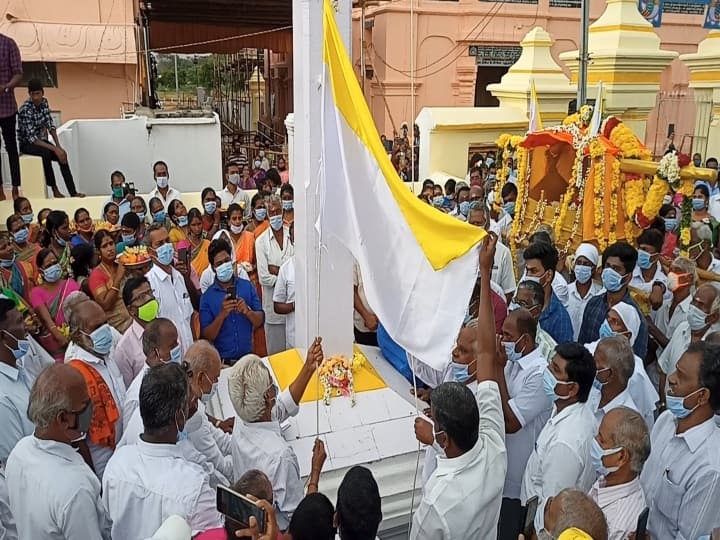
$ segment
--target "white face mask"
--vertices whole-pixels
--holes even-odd
[[[156,181],[158,188],[163,189],[168,187],[169,180],[169,176],[156,176]]]
[[[230,174],[228,177],[228,182],[231,184],[236,185],[239,183],[240,179],[240,175],[238,174]]]

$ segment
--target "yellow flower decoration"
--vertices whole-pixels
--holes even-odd
[[[633,220],[636,212],[642,205],[645,197],[642,180],[634,179],[624,183],[624,197],[626,217],[630,220]]]
[[[657,216],[661,206],[662,206],[664,197],[667,193],[669,187],[668,182],[656,175],[646,195],[644,204],[642,206],[642,213],[648,220],[653,221]]]
[[[562,125],[566,126],[569,125],[574,124],[578,124],[580,121],[580,113],[576,112],[568,116],[562,121]]]

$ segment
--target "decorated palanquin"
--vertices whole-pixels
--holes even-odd
[[[631,130],[616,117],[608,117],[595,135],[590,128],[593,110],[591,106],[584,106],[579,113],[568,116],[561,125],[528,134],[524,137],[503,135],[498,140],[498,185],[495,192],[499,194],[508,175],[507,158],[514,156],[518,164],[517,177],[518,196],[514,219],[508,242],[513,251],[524,245],[540,224],[550,225],[554,231],[556,244],[561,254],[571,253],[581,242],[593,242],[601,252],[607,245],[621,239],[630,241],[656,220],[665,195],[671,193],[682,212],[680,234],[680,250],[686,250],[690,239],[691,198],[696,180],[711,180],[715,178],[715,170],[693,167],[689,157],[670,151],[658,162],[652,161],[652,153],[639,140]]]

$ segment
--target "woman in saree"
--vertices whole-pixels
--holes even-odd
[[[136,214],[139,220],[140,224],[136,234],[138,243],[143,243],[146,234],[147,224],[146,217],[147,219],[147,207],[143,198],[139,196],[135,196],[131,202],[131,211]]]
[[[107,202],[103,208],[103,220],[111,225],[111,230],[115,230],[119,228],[119,209],[118,205],[114,202],[110,201],[111,202]]]
[[[22,268],[30,283],[30,289],[37,283],[38,272],[35,264],[35,260],[41,247],[29,241],[29,230],[20,214],[13,214],[7,218],[6,225],[16,261]]]
[[[202,224],[203,229],[206,238],[210,238],[220,229],[220,200],[214,189],[210,187],[203,188],[201,195],[201,200],[203,205]]]
[[[23,222],[26,227],[28,227],[29,233],[29,240],[33,243],[37,243],[40,228],[38,223],[33,223],[34,215],[30,201],[25,197],[19,197],[13,201],[14,212],[22,217]]]
[[[96,233],[94,241],[96,250],[98,254],[99,263],[90,273],[88,283],[91,296],[103,309],[107,315],[107,322],[122,334],[131,324],[132,320],[123,301],[121,292],[125,282],[126,277],[124,265],[116,261],[116,248],[114,239],[107,231],[101,230]]]
[[[42,248],[48,248],[53,252],[62,271],[61,277],[64,278],[72,277],[70,265],[70,241],[72,237],[69,226],[69,219],[65,212],[58,210],[53,210],[48,215],[45,221],[45,227],[42,232],[41,241]]]
[[[190,246],[190,255],[191,265],[197,274],[200,276],[209,265],[208,250],[210,243],[205,237],[203,229],[203,217],[199,209],[193,207],[188,213],[188,218],[189,222],[188,229],[188,239]]]
[[[263,193],[257,192],[251,200],[252,216],[246,227],[247,232],[252,232],[256,239],[269,227],[269,223],[267,217],[266,201]]]
[[[35,310],[43,325],[43,329],[37,339],[50,355],[59,363],[63,362],[65,350],[68,344],[67,329],[66,321],[62,310],[63,304],[68,295],[79,290],[78,284],[71,278],[64,278],[61,266],[54,250],[50,248],[44,248],[38,253],[36,264],[42,275],[40,283],[33,288],[30,294],[31,307]]]
[[[25,267],[18,259],[13,249],[13,245],[9,233],[4,232],[0,232],[0,293],[12,299],[13,294],[21,298],[29,305],[29,297],[32,285]]]
[[[187,232],[188,234],[188,224],[189,222],[186,208],[183,202],[177,199],[170,201],[168,207],[168,217],[172,224],[169,231],[169,239],[177,251],[178,247],[178,242],[184,241],[188,241]]]
[[[76,232],[71,239],[71,247],[82,245],[93,245],[94,224],[87,209],[83,208],[78,208],[74,214],[74,219]]]

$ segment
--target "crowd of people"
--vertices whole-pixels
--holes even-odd
[[[284,438],[280,423],[298,414],[301,398],[324,357],[320,337],[309,348],[303,367],[288,388],[280,390],[262,358],[295,346],[294,194],[284,162],[268,168],[253,194],[246,162],[234,157],[224,167],[224,189],[203,188],[195,208],[170,182],[170,165],[160,160],[151,168],[156,187],[146,198],[135,193],[120,170],[110,173],[108,198],[99,217],[79,205],[72,215],[46,208],[35,213],[29,200],[17,195],[0,244],[0,538],[39,538],[145,540],[175,515],[201,540],[237,537],[311,539],[374,540],[382,520],[380,490],[370,470],[360,466],[348,470],[334,504],[320,492],[320,477],[326,457],[322,441],[315,441],[307,483],[302,480],[297,456]],[[415,421],[415,435],[425,448],[422,495],[412,518],[410,539],[517,539],[529,518],[539,540],[564,537],[620,540],[634,537],[646,507],[649,538],[706,539],[720,523],[714,504],[720,495],[720,433],[715,415],[720,407],[720,264],[716,257],[720,194],[717,184],[698,183],[693,198],[693,220],[687,258],[679,255],[678,212],[672,192],[655,223],[636,238],[614,243],[600,253],[594,243],[582,243],[571,253],[558,252],[550,227],[539,226],[515,259],[506,244],[518,197],[513,174],[497,194],[494,155],[474,156],[466,182],[424,183],[420,198],[446,214],[490,232],[480,250],[477,286],[467,304],[467,318],[441,372],[420,362],[409,376],[427,409]],[[355,340],[360,344],[378,345],[388,359],[397,355],[365,296],[362,277],[356,266],[353,283]],[[255,497],[268,522],[239,523],[219,513],[215,502],[218,485]],[[216,392],[224,368],[235,416],[214,418],[208,406]]]

